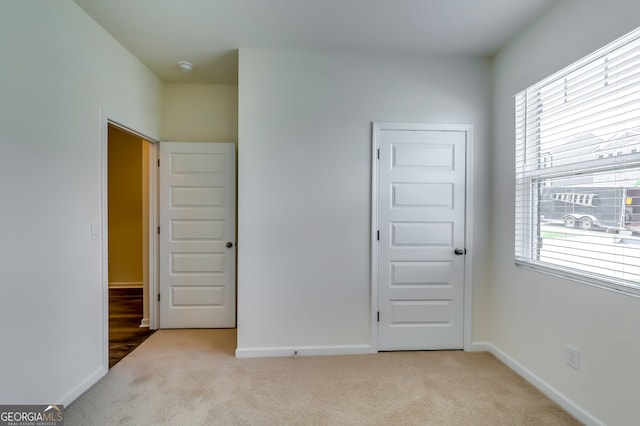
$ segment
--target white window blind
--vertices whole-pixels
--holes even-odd
[[[516,135],[516,181],[515,256],[517,264],[640,295],[640,28],[516,95],[515,100]]]

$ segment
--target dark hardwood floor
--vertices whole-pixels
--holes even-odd
[[[132,351],[154,332],[148,328],[141,328],[140,324],[143,317],[143,290],[140,288],[118,288],[114,289],[109,289],[109,369]]]

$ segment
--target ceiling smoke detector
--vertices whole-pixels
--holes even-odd
[[[184,61],[180,61],[178,64],[180,68],[183,72],[191,72],[193,68],[193,66],[190,62]]]

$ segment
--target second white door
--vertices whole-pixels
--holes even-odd
[[[235,328],[236,269],[235,224],[235,145],[231,143],[203,143],[161,142],[160,150],[160,328]]]
[[[378,350],[462,349],[463,345],[465,222],[465,196],[467,131],[409,128],[382,127],[376,127],[376,137],[379,149],[377,211],[379,233],[378,250]]]

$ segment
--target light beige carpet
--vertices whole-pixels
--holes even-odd
[[[159,330],[119,363],[101,380],[65,409],[65,424],[70,425],[315,425],[574,425],[581,424],[490,354],[455,351],[395,352],[366,355],[287,358],[235,359],[236,330]]]

